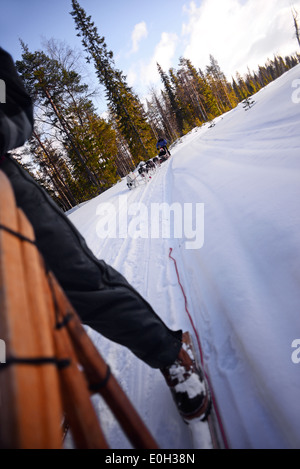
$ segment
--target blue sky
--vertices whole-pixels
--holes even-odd
[[[105,37],[108,48],[113,51],[116,64],[127,76],[128,82],[140,96],[146,94],[152,86],[159,86],[159,79],[156,68],[157,60],[167,72],[171,66],[177,68],[180,55],[190,58],[195,66],[204,69],[209,61],[209,54],[213,54],[229,79],[238,71],[242,74],[246,72],[248,66],[252,70],[276,53],[284,55],[294,53],[298,47],[294,34],[291,5],[298,9],[300,21],[300,0],[200,0],[79,0],[80,4],[92,18],[100,34]],[[70,14],[72,0],[0,0],[0,45],[11,53],[15,61],[21,58],[20,38],[28,45],[30,50],[43,49],[43,40],[53,38],[65,42],[72,47],[82,50],[80,39],[76,35],[74,21]],[[88,72],[91,81],[96,80],[91,67]]]

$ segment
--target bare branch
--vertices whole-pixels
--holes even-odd
[[[294,22],[295,32],[296,38],[298,42],[300,48],[300,28],[298,22],[298,13],[294,7],[292,9],[292,13]]]

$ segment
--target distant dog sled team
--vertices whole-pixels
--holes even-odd
[[[160,137],[157,142],[156,147],[158,152],[157,156],[145,162],[140,162],[137,168],[137,172],[131,172],[126,176],[127,181],[127,185],[130,190],[136,187],[141,183],[149,182],[151,176],[161,164],[169,158],[171,154],[168,148],[166,139]]]

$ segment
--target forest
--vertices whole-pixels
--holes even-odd
[[[213,124],[215,118],[232,109],[293,67],[300,63],[300,54],[285,57],[275,56],[263,65],[259,65],[256,71],[250,71],[243,77],[237,73],[229,82],[221,69],[216,58],[211,55],[209,64],[202,70],[194,66],[188,58],[180,57],[177,68],[165,70],[157,63],[158,70],[161,80],[161,90],[151,89],[144,103],[128,84],[126,76],[116,68],[113,55],[91,18],[76,0],[72,0],[72,14],[77,34],[81,40],[87,63],[93,64],[97,79],[105,95],[107,110],[105,117],[99,115],[93,101],[96,92],[85,83],[80,72],[80,63],[75,50],[49,39],[42,51],[30,51],[27,45],[21,41],[22,59],[15,64],[34,103],[35,126],[30,140],[17,155],[19,161],[45,189],[57,204],[65,211],[102,193],[135,168],[140,161],[150,159],[156,155],[156,141],[161,135],[171,144],[194,128],[207,123]]]

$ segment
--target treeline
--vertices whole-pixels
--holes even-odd
[[[116,127],[114,120],[108,121],[98,115],[92,100],[93,96],[88,87],[83,81],[81,76],[74,68],[74,63],[76,59],[72,50],[58,46],[52,42],[49,46],[49,54],[40,51],[30,52],[25,44],[22,44],[23,51],[22,60],[16,63],[17,68],[34,102],[35,114],[35,125],[32,137],[21,155],[21,162],[59,205],[66,210],[101,193],[117,181],[133,164],[127,143]]]
[[[194,67],[190,60],[182,57],[179,62],[179,68],[176,70],[172,68],[166,73],[158,63],[157,65],[164,89],[159,93],[152,90],[151,98],[147,100],[148,117],[156,134],[163,133],[171,142],[188,132],[195,127],[211,121],[216,117],[232,109],[239,103],[255,93],[296,65],[300,62],[300,54],[283,58],[276,55],[273,60],[268,60],[264,66],[260,66],[256,72],[248,72],[243,78],[238,72],[235,78],[232,78],[232,82],[228,82],[217,61],[214,57],[210,55],[210,63],[204,71]]]
[[[32,52],[22,43],[22,60],[17,62],[17,68],[35,104],[35,126],[32,138],[20,157],[21,162],[64,210],[68,209],[99,194],[114,184],[136,166],[139,161],[154,157],[156,150],[156,139],[162,135],[171,143],[195,127],[211,121],[216,117],[233,108],[241,101],[254,93],[300,62],[300,55],[284,58],[276,57],[256,72],[249,73],[243,78],[239,75],[229,83],[214,57],[210,56],[210,63],[204,71],[195,68],[189,60],[181,57],[178,70],[170,69],[167,73],[157,64],[163,87],[161,92],[152,90],[151,95],[144,106],[128,84],[122,72],[115,67],[112,51],[108,50],[104,37],[100,36],[95,25],[76,0],[72,0],[72,15],[86,55],[86,60],[94,65],[98,80],[105,92],[108,114],[105,119],[99,116],[93,103],[93,93],[85,83],[79,71],[79,63],[74,52],[66,46],[59,46],[53,41],[49,41],[45,51]]]

